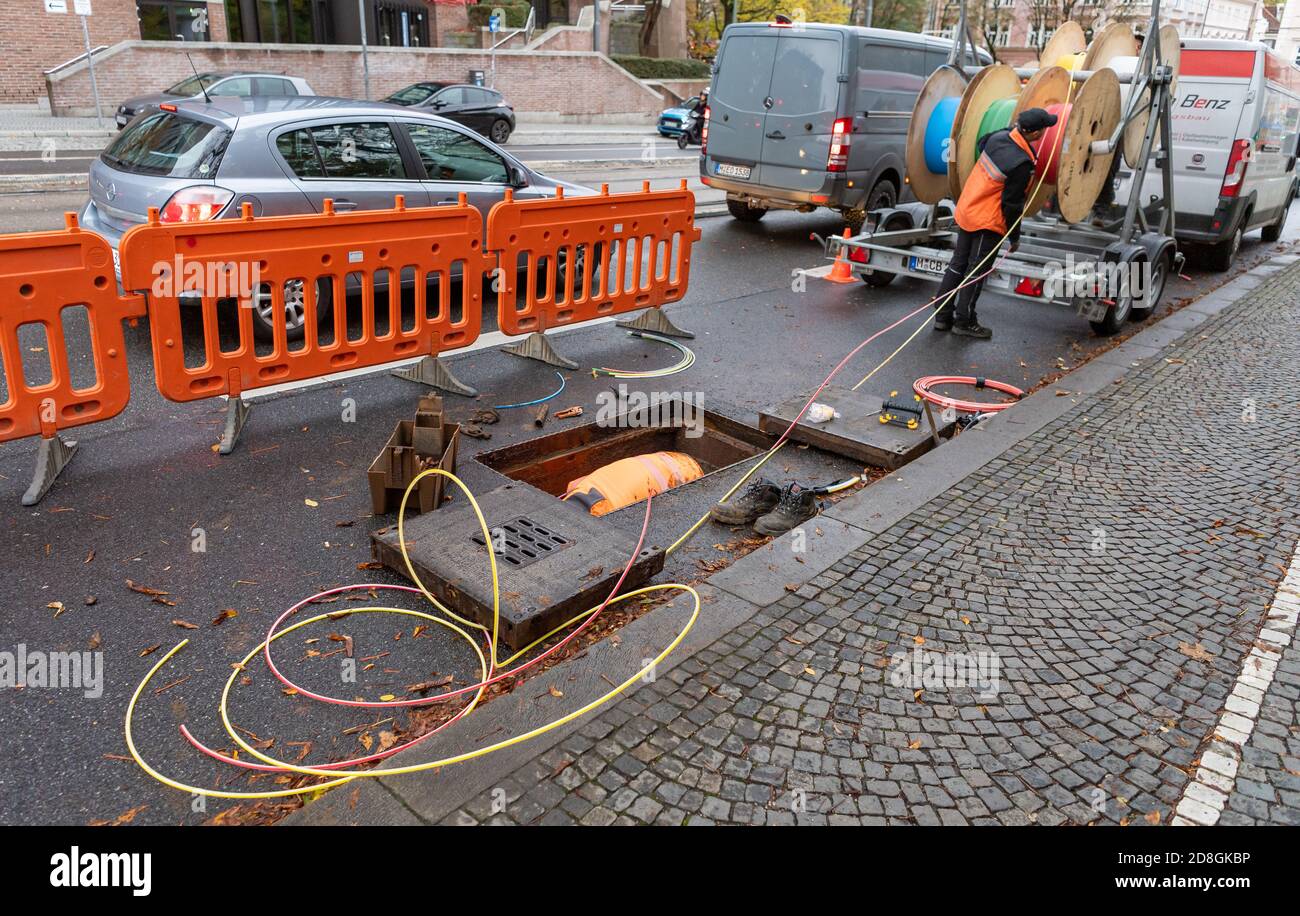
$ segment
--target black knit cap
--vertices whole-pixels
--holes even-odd
[[[1050,113],[1041,108],[1031,108],[1024,111],[1018,116],[1017,125],[1023,130],[1031,132],[1047,128],[1056,124],[1058,120],[1057,116]]]

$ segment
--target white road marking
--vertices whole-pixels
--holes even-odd
[[[1273,680],[1279,661],[1292,642],[1300,613],[1300,543],[1293,553],[1287,574],[1278,589],[1256,640],[1244,662],[1233,691],[1225,701],[1210,748],[1202,754],[1197,772],[1175,810],[1174,825],[1213,826],[1218,822],[1234,786],[1241,759],[1241,748],[1249,741],[1259,717],[1260,707]]]

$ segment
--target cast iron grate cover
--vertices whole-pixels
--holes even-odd
[[[560,535],[522,515],[508,523],[490,528],[495,544],[498,559],[518,568],[526,566],[569,546],[571,542]],[[472,541],[481,546],[486,546],[480,531],[472,536]]]

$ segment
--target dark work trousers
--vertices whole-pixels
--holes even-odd
[[[946,323],[952,321],[965,326],[976,322],[976,302],[984,283],[984,276],[967,284],[954,294],[953,291],[967,279],[967,274],[972,272],[977,275],[986,274],[996,261],[997,255],[993,253],[1000,243],[1002,235],[992,230],[979,230],[971,232],[959,228],[953,255],[944,274],[940,289],[936,319]]]

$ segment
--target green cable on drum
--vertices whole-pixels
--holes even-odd
[[[979,159],[979,140],[996,131],[1004,129],[1010,126],[1013,113],[1018,101],[1017,95],[993,102],[985,112],[980,122],[975,149],[975,160]]]

